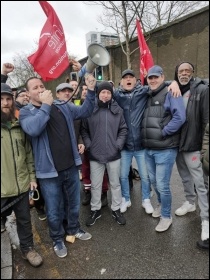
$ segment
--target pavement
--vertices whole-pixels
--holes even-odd
[[[196,242],[200,237],[200,223],[199,208],[194,212],[182,217],[176,217],[174,214],[175,209],[183,202],[184,196],[181,180],[175,167],[172,177],[171,186],[172,184],[173,202],[172,206],[173,224],[169,230],[163,234],[156,233],[154,229],[157,223],[156,219],[149,217],[139,205],[140,198],[139,185],[139,181],[134,180],[134,187],[131,194],[132,198],[132,206],[125,214],[127,225],[122,227],[116,224],[110,217],[110,211],[109,207],[104,207],[102,218],[92,227],[87,229],[94,237],[89,241],[83,243],[79,240],[73,244],[67,244],[69,251],[68,256],[58,262],[58,259],[54,253],[46,222],[40,221],[32,209],[32,223],[35,243],[38,250],[44,259],[44,264],[38,269],[32,268],[30,264],[22,259],[19,250],[12,250],[18,248],[18,240],[15,228],[16,224],[15,217],[12,215],[8,217],[6,225],[7,230],[1,233],[1,279],[209,279],[209,252],[197,249]],[[81,206],[81,221],[84,225],[87,217],[87,212],[91,208],[88,206]],[[153,206],[156,202],[156,197],[152,196]],[[109,194],[109,206],[110,204],[110,192]]]
[[[12,279],[13,277],[13,264],[12,259],[13,261],[12,249],[11,238],[8,231],[6,229],[5,231],[1,233],[1,279]],[[12,214],[9,219],[10,219],[10,222],[13,219]],[[135,169],[137,167],[134,161],[134,165]],[[6,222],[6,227],[7,229],[8,222]]]
[[[7,230],[1,233],[1,279],[12,279],[12,247],[10,241],[9,232],[8,234]]]

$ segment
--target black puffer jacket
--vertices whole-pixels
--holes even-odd
[[[126,140],[127,134],[127,126],[123,115],[123,111],[117,103],[116,101],[112,101],[110,108],[102,108],[96,105],[92,114],[89,118],[82,120],[81,133],[86,149],[89,151],[89,159],[101,163],[105,163],[116,160],[121,158],[121,154],[120,152],[122,149]]]
[[[209,88],[200,78],[196,78],[190,82],[190,95],[187,106],[186,111],[186,121],[181,130],[181,136],[179,148],[179,151],[189,152],[196,151],[200,151],[202,147],[202,142],[206,125],[209,121]]]

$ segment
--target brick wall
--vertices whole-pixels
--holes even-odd
[[[159,65],[163,68],[167,80],[173,79],[175,66],[182,61],[190,61],[195,67],[195,75],[204,78],[209,78],[209,6],[202,9],[170,24],[157,29],[152,32],[148,40],[146,39],[154,60],[154,63]],[[121,72],[127,68],[126,59],[119,46],[108,48],[111,58],[111,66],[106,67],[106,75],[105,79],[112,79],[115,83],[117,85],[121,77]],[[139,49],[131,55],[131,62],[132,68],[135,72],[137,77],[139,77]],[[131,43],[131,51],[138,47],[138,40],[136,37]]]
[[[195,67],[195,76],[198,76],[202,78],[209,78],[209,6],[202,9],[169,24],[154,30],[150,35],[145,37],[153,57],[155,64],[162,66],[167,80],[170,80],[174,78],[174,70],[176,65],[182,61],[190,61]],[[111,60],[110,64],[104,68],[104,80],[113,80],[116,86],[117,86],[120,80],[122,71],[127,69],[126,58],[122,51],[120,46],[106,47],[110,54]],[[139,77],[139,50],[136,50],[131,57],[132,68],[135,72],[137,77]],[[71,70],[70,66],[60,78],[55,81],[57,85],[60,83],[65,82],[66,77],[68,77]],[[132,41],[130,45],[132,51],[133,50],[138,47],[138,40],[136,36]],[[79,61],[83,65],[87,60],[87,56]],[[47,87],[50,88],[50,81]]]

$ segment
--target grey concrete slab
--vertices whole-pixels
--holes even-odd
[[[7,231],[3,231],[5,232],[1,233],[1,279],[12,279],[12,250],[9,235]]]

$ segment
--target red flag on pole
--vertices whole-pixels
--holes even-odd
[[[39,1],[40,4],[47,17],[47,20],[40,34],[38,50],[33,54],[28,57],[30,64],[33,65],[35,71],[41,76],[44,81],[47,81],[55,79],[59,77],[69,65],[69,61],[66,46],[64,31],[59,19],[51,5],[46,1]]]
[[[137,18],[136,23],[137,30],[138,36],[138,41],[140,49],[140,79],[143,86],[144,84],[145,71],[146,73],[150,67],[151,68],[154,64],[152,56],[150,51],[143,34],[141,25],[139,20]]]

